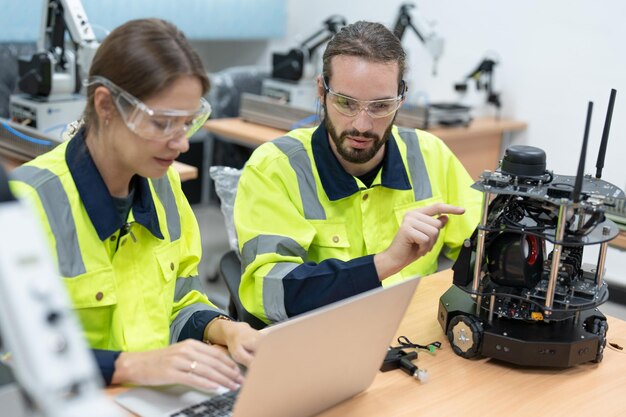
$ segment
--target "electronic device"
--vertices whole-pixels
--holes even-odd
[[[310,416],[318,413],[365,390],[372,382],[384,359],[390,342],[400,323],[418,285],[420,278],[413,278],[387,288],[376,289],[332,304],[265,329],[252,364],[248,370],[234,406],[233,416],[277,417]],[[209,399],[211,395],[176,387],[162,389],[136,388],[117,396],[116,401],[141,417],[160,417],[174,415],[180,410]],[[196,415],[205,415],[200,409]]]
[[[422,42],[433,59],[433,75],[437,74],[437,63],[443,53],[444,45],[444,39],[435,32],[434,25],[426,20],[421,14],[416,12],[411,16],[410,10],[416,7],[411,3],[405,3],[400,6],[398,15],[394,24],[393,33],[402,41],[406,29],[410,28]]]
[[[19,78],[18,85],[22,94],[15,94],[10,97],[9,110],[11,119],[44,132],[61,129],[67,124],[79,118],[87,100],[79,93],[82,87],[82,80],[87,73],[91,62],[99,45],[87,17],[80,0],[43,0],[43,10],[40,34],[37,44],[38,51],[31,57],[18,59]]]
[[[105,398],[100,374],[82,333],[78,320],[74,314],[69,299],[51,256],[49,246],[35,214],[25,202],[15,200],[11,194],[5,173],[0,164],[0,227],[3,237],[0,241],[0,332],[4,349],[11,353],[11,369],[19,386],[28,400],[21,404],[15,404],[21,397],[16,395],[2,398],[2,414],[9,407],[22,410],[29,416],[64,417],[95,416],[110,417],[119,416],[119,410]]]
[[[306,39],[297,47],[290,50],[286,53],[272,53],[272,78],[263,80],[262,87],[262,95],[273,98],[282,103],[287,103],[291,106],[298,108],[307,109],[315,112],[317,104],[317,86],[315,80],[318,64],[320,60],[316,54],[320,47],[330,40],[341,28],[346,25],[346,20],[342,16],[334,15],[324,20],[322,28]]]
[[[624,201],[624,192],[616,186],[601,179],[616,93],[612,90],[594,177],[583,174],[593,102],[589,104],[581,154],[576,176],[560,175],[546,170],[546,156],[543,150],[528,146],[511,146],[507,150],[496,172],[485,171],[472,187],[484,193],[481,221],[472,237],[467,239],[454,266],[454,284],[440,299],[438,319],[456,354],[466,358],[485,356],[521,365],[535,366],[566,367],[586,362],[601,362],[606,341],[607,320],[597,307],[608,299],[608,289],[604,279],[607,244],[620,232],[615,224],[605,216],[605,209]],[[583,250],[599,246],[597,264],[583,264]]]
[[[486,94],[486,102],[494,106],[496,110],[496,118],[499,118],[502,105],[499,92],[494,92],[494,68],[498,63],[495,58],[485,57],[477,66],[477,67],[468,74],[463,81],[455,84],[454,86],[454,90],[464,95],[468,90],[468,84],[471,80],[474,82],[476,91],[480,91],[484,90]]]

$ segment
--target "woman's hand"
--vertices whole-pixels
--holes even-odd
[[[162,349],[140,352],[122,352],[115,363],[115,370],[112,380],[113,384],[129,383],[140,385],[158,385],[181,384],[205,390],[218,388],[218,386],[223,386],[231,390],[236,389],[243,381],[243,377],[237,364],[219,347],[209,345],[193,339],[189,339]]]

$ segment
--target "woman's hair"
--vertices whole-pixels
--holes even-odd
[[[201,82],[203,95],[210,89],[209,80],[200,58],[182,32],[175,25],[160,19],[139,19],[129,21],[113,30],[104,40],[96,52],[89,71],[89,76],[103,76],[140,100],[146,100],[166,87],[180,76],[195,76]],[[87,88],[87,103],[83,117],[86,128],[98,128],[98,121],[94,106],[94,94],[97,84]]]
[[[345,26],[330,40],[323,55],[323,75],[327,80],[331,80],[332,72],[331,62],[333,57],[338,56],[350,56],[359,57],[371,62],[386,63],[398,63],[399,75],[398,83],[400,83],[404,75],[406,63],[406,57],[405,52],[398,37],[383,25],[379,23],[362,21]]]

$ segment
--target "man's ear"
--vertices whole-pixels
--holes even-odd
[[[317,92],[320,102],[323,102],[325,91],[322,75],[318,75],[317,78]]]
[[[102,86],[96,88],[94,95],[94,107],[99,119],[103,121],[111,120],[113,116],[115,111],[114,106],[113,99],[109,90]]]

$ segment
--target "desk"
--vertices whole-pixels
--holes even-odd
[[[192,180],[198,177],[198,172],[197,168],[192,166],[175,161],[173,166],[178,172],[182,181]],[[14,169],[26,161],[19,161],[15,159],[8,157],[5,153],[4,155],[0,148],[0,161],[8,172]]]
[[[609,245],[615,247],[619,249],[626,250],[626,231],[621,231],[615,239],[610,242],[609,241]]]
[[[479,175],[486,169],[494,169],[502,155],[503,138],[508,143],[508,136],[513,132],[525,130],[527,126],[526,123],[504,119],[497,120],[493,118],[477,118],[467,127],[435,128],[427,130],[444,141],[460,160],[474,179],[478,179]],[[233,142],[250,147],[255,147],[284,135],[286,131],[245,121],[239,118],[225,118],[206,121],[204,128],[209,132],[220,135]]]
[[[423,344],[437,340],[442,342],[442,348],[433,356],[421,352],[416,365],[429,371],[429,382],[422,384],[399,370],[378,374],[368,390],[322,413],[318,417],[371,416],[433,416],[437,417],[458,416],[579,416],[583,415],[626,416],[626,402],[622,397],[626,391],[626,354],[606,347],[603,361],[599,364],[585,364],[566,369],[527,369],[495,361],[491,359],[467,360],[454,354],[436,319],[439,298],[451,285],[452,274],[451,269],[423,278],[396,335],[405,335],[414,342]],[[626,322],[609,317],[608,340],[626,344]],[[107,388],[107,393],[112,396],[126,388]],[[391,343],[396,345],[395,338]]]

